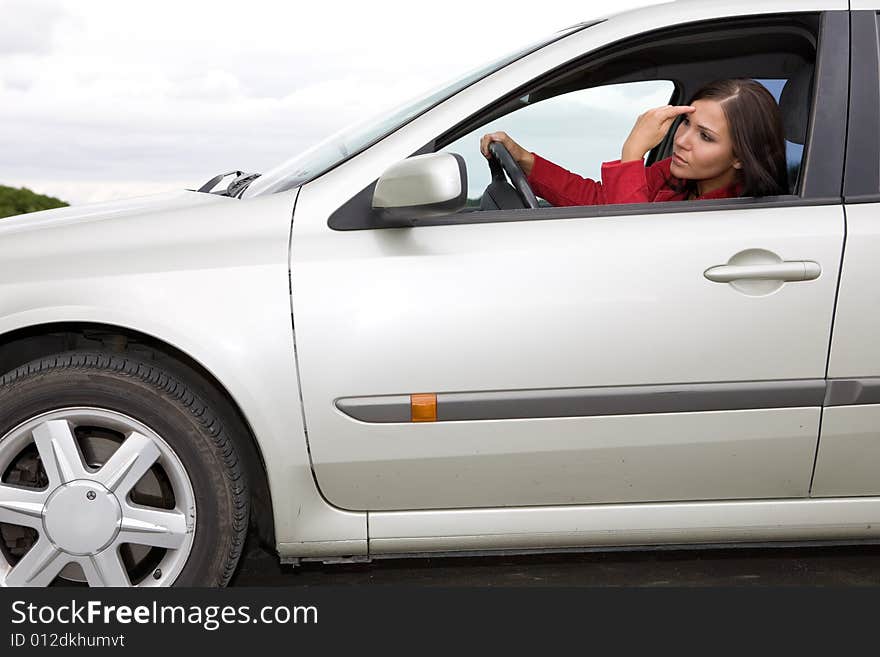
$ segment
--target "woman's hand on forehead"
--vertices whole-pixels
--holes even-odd
[[[694,112],[696,108],[691,105],[676,106],[666,105],[647,110],[639,116],[633,128],[622,149],[621,162],[643,159],[647,152],[659,144],[667,133],[672,123],[677,116]]]

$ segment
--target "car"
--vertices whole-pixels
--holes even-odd
[[[403,556],[690,546],[844,543],[880,540],[880,231],[876,219],[880,193],[878,5],[867,0],[696,0],[651,6],[572,27],[499,60],[372,123],[361,124],[265,173],[220,175],[201,188],[7,218],[0,226],[0,585],[20,587],[72,583],[95,586],[226,585],[250,531],[287,563],[365,561]],[[752,77],[776,94],[784,119],[791,190],[774,197],[555,208],[536,198],[503,148],[488,167],[478,137],[491,128],[506,130],[582,172],[618,150],[634,115],[656,99],[676,105],[713,78]],[[671,154],[671,133],[647,156],[650,163]]]

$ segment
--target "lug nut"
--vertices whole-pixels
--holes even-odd
[[[88,500],[92,501],[96,499],[96,493],[93,491],[88,491],[86,495]]]
[[[155,580],[159,580],[161,578],[162,574],[162,573],[161,569],[156,569],[153,573],[153,577]]]

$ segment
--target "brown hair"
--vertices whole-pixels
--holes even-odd
[[[719,102],[727,120],[732,141],[734,156],[741,161],[742,167],[737,170],[737,182],[742,186],[741,196],[770,196],[788,193],[788,177],[782,117],[778,105],[772,95],[763,85],[750,79],[741,78],[716,81],[705,85],[696,92],[688,104],[701,100],[713,100]],[[695,181],[687,181],[684,187],[692,191],[696,186]]]

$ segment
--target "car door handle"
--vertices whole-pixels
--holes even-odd
[[[784,261],[786,262],[750,265],[723,265],[711,267],[704,272],[705,277],[714,282],[727,283],[739,280],[749,280],[798,281],[813,280],[819,277],[822,269],[818,263],[811,261]]]

